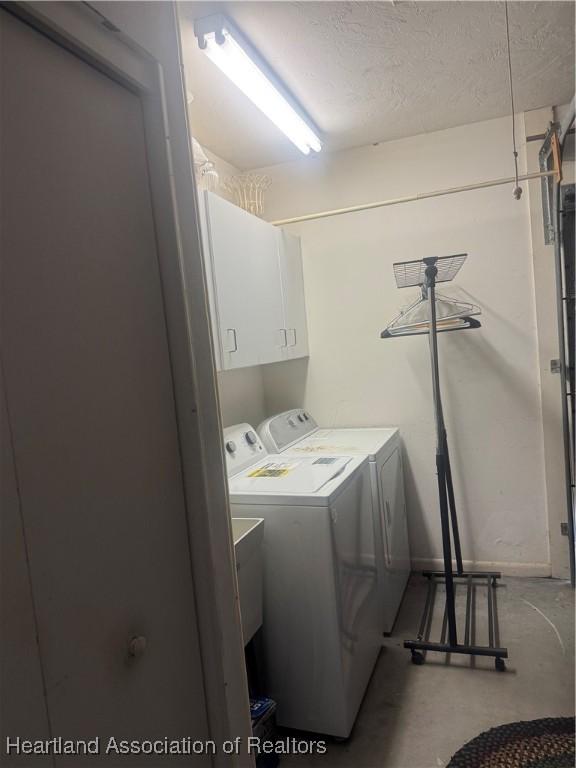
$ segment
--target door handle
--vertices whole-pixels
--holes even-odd
[[[129,639],[128,650],[128,655],[134,659],[138,659],[142,657],[146,649],[147,644],[147,640],[145,636],[136,636]]]
[[[228,341],[230,341],[230,334],[232,334],[233,342],[233,348],[231,349],[226,349],[225,351],[229,353],[235,352],[238,348],[237,343],[237,339],[236,330],[233,328],[229,328],[228,330],[227,328]]]

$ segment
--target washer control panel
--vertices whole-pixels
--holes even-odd
[[[291,445],[316,431],[318,427],[311,415],[304,409],[298,408],[278,414],[268,419],[259,426],[258,431],[263,443],[270,452],[281,452]]]
[[[266,450],[255,429],[249,423],[243,423],[226,428],[223,433],[227,473],[228,477],[242,470],[267,454]]]

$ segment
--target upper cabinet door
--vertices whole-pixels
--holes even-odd
[[[205,192],[206,243],[210,253],[210,259],[207,265],[211,310],[215,319],[213,326],[215,336],[218,340],[218,362],[221,369],[237,368],[279,361],[283,359],[288,340],[284,322],[282,291],[278,258],[278,241],[276,228],[213,193]]]
[[[284,314],[287,342],[284,359],[292,359],[306,356],[309,354],[302,260],[300,238],[279,228],[277,234],[279,245],[279,259],[283,294]]]
[[[247,277],[251,284],[250,294],[255,297],[251,302],[244,305],[244,312],[250,316],[258,349],[258,362],[262,364],[276,362],[284,359],[284,353],[288,343],[284,318],[281,281],[279,265],[277,230],[274,226],[252,215],[242,211],[247,218],[246,224],[250,231],[249,246],[246,250],[247,267],[249,271]]]
[[[211,293],[211,310],[216,316],[214,327],[221,369],[228,369],[259,364],[259,347],[254,309],[258,299],[255,284],[250,280],[251,264],[250,252],[253,247],[253,229],[248,216],[243,210],[214,194],[205,192],[205,206],[207,237],[204,241],[210,252],[208,268]]]

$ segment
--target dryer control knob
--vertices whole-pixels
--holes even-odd
[[[231,440],[226,443],[225,447],[228,453],[234,453],[236,450],[236,444]]]
[[[309,420],[309,415],[305,412],[303,412],[303,416],[305,421]]]
[[[305,420],[303,415],[302,414],[298,414],[298,419],[300,422],[304,422]]]
[[[288,418],[287,422],[291,427],[295,427],[296,425],[296,424],[293,418],[291,417],[289,418]]]
[[[248,431],[245,435],[246,440],[249,445],[255,445],[257,442],[257,437],[253,431]]]

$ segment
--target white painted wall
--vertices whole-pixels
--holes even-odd
[[[243,422],[247,422],[256,428],[266,416],[264,387],[263,380],[263,372],[265,365],[226,371],[221,371],[217,373],[221,415],[223,426],[226,427]]]
[[[478,304],[483,308],[482,330],[442,335],[439,341],[445,412],[451,447],[464,557],[477,563],[500,563],[506,572],[549,574],[549,562],[529,207],[526,194],[519,203],[513,199],[510,185],[291,226],[302,238],[311,359],[263,367],[267,413],[302,404],[324,425],[399,425],[406,448],[406,483],[411,544],[416,567],[441,556],[434,457],[434,433],[428,348],[424,338],[380,340],[380,332],[402,307],[416,295],[417,289],[396,289],[391,263],[411,258],[469,252],[469,258],[457,280],[444,290]],[[274,179],[265,199],[268,220],[511,175],[510,120],[500,119],[262,169]],[[523,125],[520,117],[517,136],[523,143]]]

